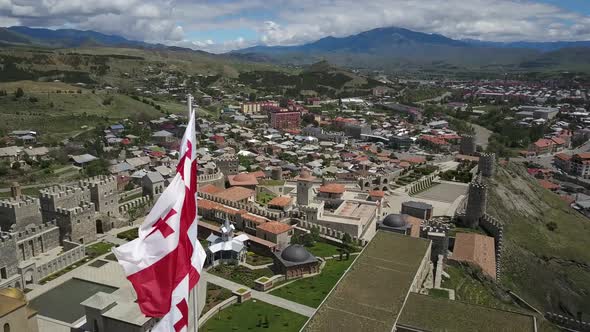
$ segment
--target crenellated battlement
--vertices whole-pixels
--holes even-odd
[[[27,227],[26,230],[19,232],[12,233],[13,236],[20,240],[21,239],[29,237],[36,235],[41,234],[56,227],[55,223],[45,223],[38,225]]]
[[[76,195],[78,194],[82,194],[85,189],[83,188],[70,186],[60,185],[50,187],[40,190],[40,195],[41,199],[50,199],[63,198]]]
[[[34,197],[30,196],[20,196],[22,197],[16,199],[12,198],[4,199],[0,201],[0,208],[14,209],[30,207],[34,206],[38,206],[38,199]]]
[[[81,180],[79,182],[80,187],[88,187],[103,186],[112,185],[117,183],[117,178],[114,176],[100,175],[98,176],[92,177]]]
[[[84,202],[82,202],[80,206],[72,208],[59,208],[61,207],[56,208],[56,213],[67,216],[72,217],[83,213],[87,213],[88,211],[92,211],[94,214],[95,208],[95,207],[94,203]]]

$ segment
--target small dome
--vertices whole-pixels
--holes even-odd
[[[403,227],[407,225],[407,221],[404,215],[400,214],[390,214],[383,219],[382,224],[386,226],[394,228],[398,228]]]
[[[241,173],[233,177],[233,181],[238,182],[249,182],[254,180],[255,179],[254,176],[247,173]]]
[[[0,289],[0,295],[1,295],[23,301],[23,302],[27,302],[26,296],[25,295],[20,289],[14,288],[3,288],[5,289]]]
[[[281,254],[281,258],[287,261],[294,262],[303,262],[308,260],[311,256],[311,255],[303,246],[298,244],[293,244],[295,245],[291,245],[283,250]]]

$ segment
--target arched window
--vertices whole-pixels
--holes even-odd
[[[7,322],[5,325],[4,323],[3,332],[10,332],[11,330],[10,326]]]

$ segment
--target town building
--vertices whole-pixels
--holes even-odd
[[[293,244],[284,249],[274,253],[274,263],[272,268],[279,274],[284,274],[286,279],[296,278],[311,274],[318,273],[319,271],[319,260],[305,249],[302,245],[297,244]]]

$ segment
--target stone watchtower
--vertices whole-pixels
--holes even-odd
[[[477,151],[476,147],[476,143],[475,136],[471,135],[461,135],[460,149],[460,153],[466,155],[474,155]]]
[[[43,222],[50,222],[56,219],[56,214],[57,208],[63,208],[68,209],[80,206],[81,203],[91,201],[91,194],[89,188],[84,188],[69,186],[58,185],[41,190],[39,196],[41,207],[41,211],[43,219]]]
[[[479,158],[479,160],[478,167],[480,172],[483,177],[492,177],[494,174],[495,170],[495,166],[496,160],[495,153],[482,153]]]
[[[464,221],[464,226],[472,228],[478,228],[480,219],[484,216],[486,212],[487,200],[487,187],[485,184],[478,181],[472,181],[469,186],[468,198],[465,216]]]
[[[213,160],[219,169],[226,177],[229,175],[235,175],[239,173],[239,160],[237,156],[233,155],[224,155],[217,157]]]
[[[81,180],[80,183],[80,188],[87,188],[90,192],[90,202],[94,203],[96,211],[109,217],[118,217],[119,215],[118,205],[119,197],[118,198],[117,180],[115,176],[101,176],[103,175]]]
[[[11,198],[0,200],[0,229],[3,231],[8,231],[13,227],[17,230],[23,230],[30,225],[42,225],[42,218],[39,206],[39,200],[33,197],[22,195],[20,185],[16,182],[11,185]]]
[[[299,176],[296,177],[297,185],[297,204],[301,206],[306,206],[310,204],[314,199],[313,194],[313,181],[316,179],[310,173],[308,169],[302,169]]]

